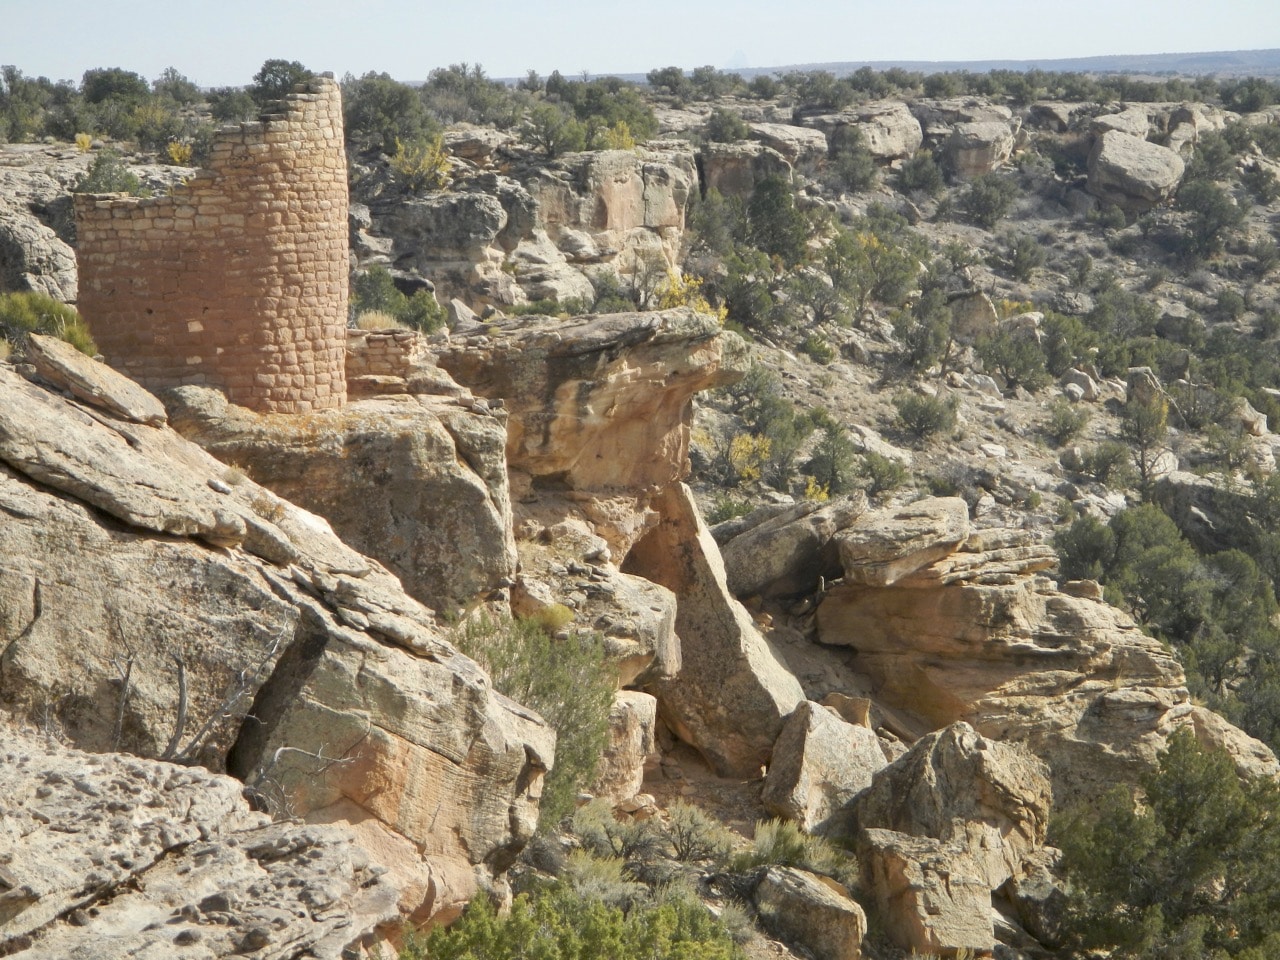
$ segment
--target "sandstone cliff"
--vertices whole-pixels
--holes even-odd
[[[535,715],[495,693],[480,669],[451,649],[431,611],[406,595],[386,569],[342,544],[323,519],[286,502],[175,434],[159,417],[122,414],[139,390],[109,369],[73,354],[60,359],[84,370],[115,403],[81,403],[0,364],[0,503],[8,519],[0,527],[1,694],[5,709],[92,751],[118,750],[226,769],[245,780],[270,808],[318,822],[348,823],[398,881],[402,910],[418,916],[446,913],[503,872],[534,829],[541,778],[552,761],[554,737]],[[60,388],[70,382],[42,364]]]

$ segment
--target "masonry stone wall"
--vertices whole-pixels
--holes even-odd
[[[349,380],[360,376],[383,376],[408,377],[413,373],[415,366],[423,362],[428,355],[426,340],[419,332],[410,330],[367,331],[363,330],[348,330],[346,371]]]
[[[80,279],[79,307],[107,361],[151,390],[190,384],[216,385],[235,403],[264,412],[298,413],[341,406],[346,400],[345,354],[348,292],[347,179],[339,85],[324,76],[294,88],[277,113],[218,131],[208,168],[164,197],[142,199],[108,195],[79,195],[75,197]]]

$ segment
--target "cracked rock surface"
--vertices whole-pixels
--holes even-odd
[[[257,958],[336,958],[396,915],[397,890],[355,842],[351,831],[336,827],[272,822],[267,815],[250,810],[241,782],[203,770],[116,754],[84,754],[48,736],[6,729],[0,770],[0,954],[47,960],[173,957],[210,959],[239,953]]]

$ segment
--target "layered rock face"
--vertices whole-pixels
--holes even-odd
[[[641,284],[649,273],[661,277],[676,266],[688,199],[698,185],[693,155],[686,145],[654,144],[638,151],[601,151],[569,155],[549,164],[507,167],[504,174],[484,172],[464,180],[448,193],[390,203],[371,199],[372,234],[391,241],[382,257],[396,267],[430,277],[444,300],[457,297],[478,308],[480,304],[504,305],[549,298],[562,300],[593,297],[592,276],[602,271]]]
[[[1151,763],[1172,729],[1196,722],[1200,711],[1190,703],[1180,666],[1158,642],[1142,633],[1130,618],[1083,589],[1068,594],[1037,574],[1055,563],[1052,551],[1011,530],[971,531],[964,502],[945,499],[867,514],[836,536],[845,566],[844,583],[830,588],[817,614],[818,636],[822,643],[852,646],[876,687],[876,698],[937,728],[963,719],[987,736],[1026,744],[1050,766],[1056,797],[1063,803],[1097,795],[1117,781],[1129,782]],[[1228,746],[1243,771],[1270,773],[1277,769],[1274,758],[1256,742],[1236,730]]]
[[[77,747],[194,762],[240,775],[269,805],[310,821],[348,823],[400,884],[402,910],[417,916],[447,914],[508,865],[534,828],[541,781],[553,754],[554,736],[534,714],[494,693],[480,668],[451,649],[430,610],[408,597],[385,569],[342,544],[324,520],[279,498],[155,421],[153,405],[132,416],[117,411],[136,405],[135,386],[103,366],[79,359],[114,403],[79,404],[0,365],[0,502],[8,520],[0,526],[0,640],[0,689],[6,711],[59,730]]]
[[[502,399],[509,411],[507,449],[520,551],[536,569],[545,563],[543,543],[565,541],[572,527],[600,541],[591,551],[593,576],[599,583],[611,580],[609,558],[616,559],[624,576],[659,585],[675,597],[674,637],[679,655],[663,654],[656,669],[630,673],[657,699],[659,713],[672,731],[701,751],[714,769],[730,775],[756,776],[770,756],[774,740],[803,693],[729,589],[719,552],[682,481],[688,468],[690,401],[694,392],[737,379],[745,369],[745,354],[738,338],[721,330],[715,318],[683,308],[659,313],[582,318],[567,322],[537,321],[494,325],[485,337],[473,337],[441,349],[438,362],[464,385],[492,400]],[[570,595],[574,610],[585,605]]]

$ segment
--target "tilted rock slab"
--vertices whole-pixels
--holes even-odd
[[[229,769],[277,809],[315,821],[348,822],[395,876],[403,892],[402,909],[423,916],[451,911],[511,862],[534,829],[542,778],[552,759],[554,736],[538,717],[494,692],[482,670],[448,645],[431,611],[409,597],[385,569],[342,544],[325,521],[273,495],[164,426],[134,423],[52,393],[0,363],[0,622],[0,707],[62,732],[78,747],[98,751],[119,749]]]
[[[265,814],[251,811],[241,782],[205,771],[118,754],[86,754],[66,747],[53,738],[5,728],[0,766],[0,952],[40,960],[91,956],[97,960],[152,957],[214,958],[246,953],[259,958],[338,960],[382,925],[395,922],[398,892],[345,828],[273,821]]]
[[[658,697],[661,716],[677,736],[696,747],[718,773],[725,776],[756,777],[769,759],[786,717],[805,698],[801,686],[762,637],[745,608],[729,594],[719,552],[695,505],[687,487],[679,483],[668,488],[656,506],[663,520],[633,549],[623,569],[647,577],[672,590],[677,598],[676,631],[681,640],[682,664],[677,676],[655,679],[648,688]]]

